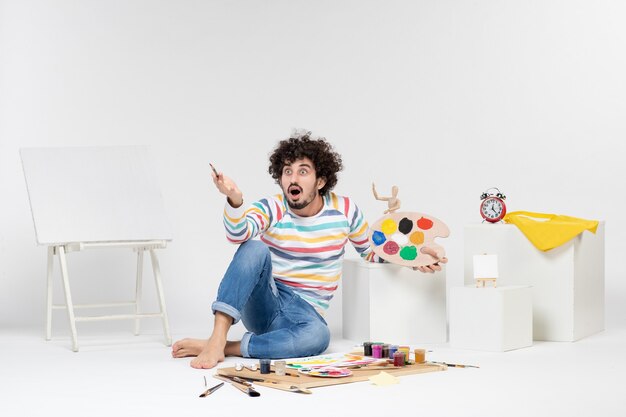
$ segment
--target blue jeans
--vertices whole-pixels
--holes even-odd
[[[220,284],[216,300],[212,305],[213,312],[219,311],[233,318],[233,324],[241,320],[248,331],[244,335],[241,342],[241,352],[244,357],[269,359],[303,357],[321,354],[328,346],[330,339],[330,332],[325,321],[312,306],[296,294],[290,287],[275,281],[272,275],[271,255],[266,245],[260,241],[252,240],[240,245]]]

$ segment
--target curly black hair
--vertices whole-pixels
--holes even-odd
[[[307,131],[300,135],[296,130],[289,139],[280,141],[278,145],[269,158],[270,164],[268,171],[279,186],[284,166],[302,158],[307,157],[313,162],[317,177],[325,179],[326,183],[323,188],[319,190],[320,196],[325,196],[329,191],[333,189],[337,182],[337,173],[343,169],[342,158],[324,138],[311,138],[311,132]]]

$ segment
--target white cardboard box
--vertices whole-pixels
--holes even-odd
[[[530,286],[506,286],[479,288],[473,287],[457,287],[451,288],[450,297],[450,344],[452,348],[494,351],[505,351],[527,347],[532,345],[532,298]]]
[[[446,314],[446,289],[445,268],[433,274],[427,274],[394,264],[380,264],[370,263],[360,259],[349,259],[344,261],[342,282],[343,330],[343,338],[360,342],[369,341],[378,341],[398,344],[441,343],[446,342],[447,337]]]
[[[600,222],[596,234],[585,231],[567,243],[549,251],[543,252],[535,248],[516,226],[508,224],[479,224],[466,226],[464,232],[464,280],[466,285],[473,285],[472,265],[473,255],[488,253],[498,255],[499,273],[498,285],[532,285],[533,309],[533,340],[560,341],[574,341],[604,330],[604,222]]]

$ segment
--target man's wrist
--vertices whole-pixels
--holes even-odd
[[[242,196],[238,196],[240,197],[230,198],[232,197],[227,197],[227,201],[230,206],[234,208],[239,208],[243,204],[243,200]]]

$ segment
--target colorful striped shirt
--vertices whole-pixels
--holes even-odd
[[[364,260],[375,262],[383,261],[371,251],[368,239],[368,225],[361,211],[349,198],[330,193],[323,197],[324,205],[322,209],[317,215],[309,217],[300,217],[290,210],[282,194],[275,195],[255,202],[247,209],[242,206],[235,209],[226,202],[224,214],[224,222],[227,238],[231,243],[239,244],[258,236],[269,248],[271,255],[274,279],[292,288],[294,292],[321,312],[327,309],[340,280],[345,247],[349,241]]]

